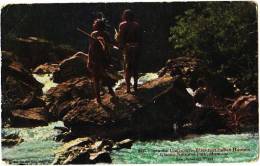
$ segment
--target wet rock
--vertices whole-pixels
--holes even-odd
[[[54,129],[60,130],[62,132],[69,132],[70,130],[66,127],[55,126]]]
[[[44,107],[45,103],[43,101],[40,97],[42,94],[42,89],[43,85],[41,83],[37,82],[29,71],[23,67],[24,66],[17,61],[16,62],[17,59],[11,56],[11,53],[7,53],[3,51],[2,54],[2,60],[3,58],[2,67],[2,72],[1,76],[2,84],[2,113],[3,121],[4,123],[8,121],[11,116],[11,112],[14,110],[21,109],[27,109],[37,107]]]
[[[36,67],[33,71],[34,74],[48,74],[53,73],[59,70],[59,65],[57,64],[50,64],[46,63],[41,65],[40,65]]]
[[[228,81],[224,76],[218,73],[216,73],[210,72],[206,62],[197,58],[194,56],[183,56],[178,58],[170,59],[168,60],[165,65],[159,72],[159,76],[168,75],[176,76],[177,74],[183,76],[183,79],[187,85],[193,89],[197,89],[201,87],[199,81],[203,81],[204,82],[204,86],[206,85],[209,90],[215,95],[223,98],[227,97],[231,98],[234,97],[234,90],[232,82]]]
[[[2,146],[9,146],[7,147],[12,146],[19,144],[24,141],[22,138],[20,138],[18,134],[11,134],[3,136],[2,135],[1,143],[2,141]]]
[[[22,109],[12,111],[12,113],[11,122],[12,126],[21,127],[33,126],[48,125],[49,117],[47,112],[45,108],[43,107],[40,107],[36,108],[32,108],[24,110],[20,110]]]
[[[104,139],[97,141],[90,147],[96,151],[101,151],[102,149],[110,151],[112,150],[113,142],[113,141],[107,139]]]
[[[202,65],[202,61],[195,57],[183,56],[181,57],[176,58],[172,59],[169,59],[166,63],[164,67],[158,72],[159,77],[161,77],[167,74],[169,75],[177,68],[181,70],[181,73],[187,77],[190,76],[191,73],[197,69],[197,67]]]
[[[190,116],[193,130],[197,133],[217,133],[218,130],[226,128],[226,121],[225,117],[221,116],[218,112],[218,111],[213,108],[197,108],[196,111],[192,112],[192,113]]]
[[[63,162],[62,164],[64,165],[71,164],[89,164],[90,162],[89,158],[90,156],[90,155],[87,150],[83,149],[83,151],[81,148],[79,153],[77,153],[73,152],[76,154],[72,155],[68,155],[70,156],[64,161]]]
[[[249,95],[245,96],[241,96],[236,99],[232,105],[230,115],[230,120],[229,124],[232,129],[237,132],[240,131],[257,131],[258,129],[258,123],[259,119],[258,110],[258,101],[256,96],[254,95]]]
[[[94,143],[94,140],[92,138],[88,137],[81,137],[83,138],[78,138],[71,141],[67,143],[66,143],[61,147],[57,150],[57,153],[60,153],[68,150],[76,146],[86,146],[84,145],[88,146]]]
[[[51,49],[51,43],[43,39],[38,38],[34,37],[29,37],[27,38],[16,38],[10,41],[8,46],[10,50],[13,50],[15,54],[17,54],[21,63],[25,65],[26,67],[30,68],[34,66],[36,64],[40,64],[47,60],[47,56],[46,56]]]
[[[184,125],[184,124],[187,120],[188,114],[189,116],[191,112],[193,112],[195,104],[192,97],[188,92],[186,89],[186,84],[184,81],[182,76],[176,76],[173,82],[171,87],[169,87],[165,92],[164,90],[163,95],[159,95],[159,98],[157,98],[161,101],[162,105],[166,104],[166,102],[162,100],[168,100],[163,97],[166,95],[168,99],[169,96],[170,101],[167,102],[169,109],[173,109],[175,113],[170,117],[174,120],[172,122],[177,124],[180,127]]]
[[[130,139],[127,139],[123,140],[119,142],[116,143],[113,147],[113,149],[118,150],[116,149],[129,148],[127,149],[131,148],[132,145],[134,141]]]
[[[3,83],[7,83],[6,82],[8,77],[12,77],[18,82],[20,82],[25,85],[23,86],[28,86],[38,94],[40,94],[42,93],[41,88],[44,86],[36,80],[32,75],[29,70],[26,69],[19,61],[15,61],[15,59],[11,57],[4,51],[2,51],[2,60],[3,58],[2,66],[3,64],[2,71],[2,75]],[[15,84],[14,82],[10,82],[10,84]],[[3,84],[5,85],[7,84]]]
[[[234,111],[245,112],[249,111],[252,112],[257,112],[257,105],[258,105],[257,101],[257,97],[254,95],[248,95],[246,96],[241,96],[236,99],[232,105],[231,109]]]
[[[52,164],[70,164],[74,163],[74,161],[78,163],[81,162],[78,160],[80,160],[84,163],[88,163],[89,161],[89,155],[86,148],[84,148],[85,146],[87,147],[94,143],[93,139],[92,139],[88,137],[84,137],[82,138],[78,138],[66,143],[61,147],[57,149],[55,159]],[[79,156],[79,159],[76,158]]]
[[[69,132],[64,132],[60,133],[55,136],[55,141],[58,141],[67,142],[72,140],[78,138],[78,136],[73,134],[71,131],[67,131]]]
[[[98,104],[92,99],[87,99],[77,98],[77,100],[73,99],[73,101],[68,100],[67,104],[63,107],[67,109],[61,115],[58,109],[51,109],[53,115],[57,117],[57,119],[62,120],[67,127],[71,128],[72,132],[79,135],[84,134],[90,136],[99,136],[102,138],[125,138],[125,136],[129,137],[129,135],[145,135],[149,134],[154,135],[165,132],[165,130],[170,131],[172,130],[172,123],[176,120],[183,122],[181,117],[185,117],[193,108],[192,98],[186,90],[185,84],[182,85],[169,76],[165,76],[146,83],[139,87],[139,91],[133,95],[133,94],[125,94],[125,86],[120,87],[116,92],[118,98],[114,99],[108,94],[102,95],[102,105]],[[69,104],[71,101],[74,104]]]
[[[72,78],[89,75],[89,71],[87,70],[87,66],[88,54],[86,54],[82,52],[77,52],[77,53],[70,57],[71,58],[66,59],[59,63],[59,70],[53,73],[54,82],[59,83],[66,81]]]
[[[234,97],[234,89],[232,83],[229,82],[223,75],[219,74],[212,74],[208,73],[206,76],[206,80],[207,84],[211,91],[213,93],[217,96],[223,98],[227,97],[232,98]]]
[[[74,78],[57,85],[57,86],[50,89],[47,93],[47,106],[52,115],[58,119],[60,119],[68,113],[68,111],[72,110],[72,108],[76,106],[80,99],[82,100],[85,99],[90,99],[94,97],[91,81],[87,78],[85,77],[81,77],[79,78]]]
[[[90,161],[91,161],[90,163],[112,163],[112,160],[110,156],[110,153],[104,150],[105,151],[101,151],[96,153],[91,153],[90,156]]]
[[[72,140],[78,137],[72,134],[74,133],[71,133],[70,129],[69,129],[66,127],[59,127],[57,126],[53,128],[56,130],[57,130],[57,134],[55,136],[55,141],[60,141],[67,142]]]
[[[78,138],[69,142],[64,144],[61,148],[58,149],[55,160],[52,164],[84,164],[105,163],[111,163],[111,160],[109,151],[105,150],[106,145],[107,146],[111,146],[108,141],[104,140],[105,141],[98,141],[96,142],[92,139],[88,137],[84,137],[86,138]]]
[[[20,62],[28,69],[37,67],[38,65],[43,64],[47,62],[57,63],[59,61],[66,58],[67,57],[74,54],[76,52],[71,47],[64,45],[60,45],[56,46],[51,42],[47,40],[37,37],[17,37],[19,38],[14,38],[9,40],[5,46],[6,49],[11,50],[16,54],[19,59]]]
[[[82,147],[72,147],[70,150],[61,152],[62,153],[57,153],[54,160],[52,164],[54,165],[58,165],[75,164],[89,164],[89,158],[90,156],[86,148]]]

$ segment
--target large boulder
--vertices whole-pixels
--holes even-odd
[[[59,63],[59,70],[55,71],[53,74],[54,82],[59,83],[66,81],[72,78],[89,75],[89,71],[87,70],[87,66],[88,54],[86,54],[82,52],[77,52],[77,53],[70,57],[66,59]]]
[[[2,137],[1,140],[2,146],[6,146],[8,147],[16,145],[21,143],[24,141],[20,136],[19,138],[19,134],[14,133],[8,134],[3,134],[5,132],[2,132]]]
[[[165,76],[146,83],[141,86],[136,94],[125,94],[126,87],[122,86],[116,91],[117,99],[112,98],[109,94],[102,95],[102,105],[96,103],[94,99],[83,99],[73,100],[74,104],[65,104],[67,110],[61,115],[57,109],[51,109],[51,113],[57,116],[57,119],[64,121],[65,125],[70,128],[74,133],[95,136],[117,138],[132,135],[151,135],[156,136],[165,132],[166,131],[171,131],[173,123],[176,121],[181,124],[183,123],[183,119],[180,117],[185,117],[185,115],[190,113],[193,109],[192,97],[186,92],[185,85],[180,79],[174,79],[170,76]]]
[[[2,119],[4,123],[10,118],[12,111],[19,109],[23,109],[23,110],[36,107],[44,107],[45,105],[44,101],[40,97],[42,94],[42,89],[43,85],[37,81],[27,69],[23,67],[23,65],[18,62],[13,53],[2,51],[2,71],[1,75],[2,89]]]
[[[75,78],[84,76],[90,78],[91,74],[87,67],[88,56],[89,55],[82,52],[77,52],[77,53],[66,59],[65,59],[59,63],[59,67],[58,70],[54,71],[53,76],[53,81],[57,83],[61,83],[69,80]],[[111,84],[111,85],[115,84],[118,80],[123,78],[121,76],[117,74],[117,69],[119,69],[118,64],[108,64],[108,65],[105,70],[105,78],[103,78],[103,83],[106,84]],[[111,61],[115,61],[115,57],[111,59]]]
[[[90,99],[94,98],[94,95],[91,82],[87,77],[81,77],[77,78],[74,78],[57,85],[57,86],[52,88],[48,91],[46,95],[47,97],[47,106],[52,115],[58,119],[60,119],[77,104],[77,103],[81,98],[81,100],[86,99]]]
[[[181,57],[170,59],[166,62],[165,66],[158,72],[159,77],[161,77],[165,75],[166,74],[171,74],[174,70],[178,69],[177,68],[181,70],[181,71],[184,75],[188,76],[199,67],[202,65],[202,61],[199,59],[193,56],[192,57],[186,56],[182,56],[184,57]]]
[[[46,63],[41,65],[40,65],[36,67],[33,71],[34,74],[50,74],[55,72],[59,70],[59,65],[57,64],[52,64]]]
[[[49,117],[48,113],[46,109],[42,107],[38,107],[40,108],[32,108],[24,110],[20,110],[22,109],[12,111],[11,122],[12,126],[17,127],[25,127],[30,126],[28,127],[35,126],[48,125]]]
[[[247,95],[245,96],[241,96],[236,99],[232,105],[230,111],[231,109],[230,116],[230,120],[229,124],[232,129],[237,132],[238,131],[257,131],[258,129],[259,114],[258,111],[258,100],[256,96],[254,95]]]
[[[234,97],[234,92],[235,90],[232,83],[226,78],[221,74],[210,71],[208,66],[206,62],[194,56],[184,56],[175,58],[168,60],[165,65],[158,73],[159,76],[164,76],[162,75],[168,74],[173,75],[180,74],[182,75],[185,82],[189,87],[193,89],[197,89],[202,86],[200,82],[202,82],[211,90],[211,92],[218,96],[223,98],[226,97]]]
[[[214,108],[202,107],[204,108],[196,108],[194,112],[191,113],[190,117],[192,125],[193,132],[202,134],[203,133],[219,133],[220,131],[224,131],[226,128],[226,124],[227,120],[226,119],[223,115],[218,112],[220,111]]]
[[[130,149],[134,141],[130,139],[125,139],[116,143],[115,144],[112,149],[114,150],[123,149],[121,148],[126,148]]]
[[[112,149],[113,144],[111,141],[107,140],[94,140],[88,137],[84,137],[82,138],[78,138],[67,143],[66,143],[61,147],[57,150],[55,159],[52,164],[86,164],[105,163],[111,163],[112,161],[110,157],[110,151],[112,150],[106,150],[108,149]]]
[[[42,93],[41,89],[43,86],[42,84],[37,81],[36,80],[32,75],[30,71],[25,68],[24,67],[18,60],[17,62],[17,56],[12,53],[13,52],[2,51],[2,81],[4,84],[8,76],[16,77],[14,78],[19,81],[22,82],[28,86],[30,86],[32,90],[34,90],[37,94],[41,94]]]
[[[48,62],[56,63],[62,60],[75,53],[74,49],[68,46],[64,45],[60,45],[56,46],[51,42],[47,40],[41,38],[35,37],[16,37],[18,38],[13,38],[8,40],[5,46],[4,45],[5,49],[13,51],[17,56],[18,57],[20,62],[27,68],[34,68],[39,65]]]

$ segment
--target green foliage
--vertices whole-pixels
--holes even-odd
[[[236,77],[240,79],[240,84],[253,84],[251,89],[256,92],[257,82],[257,15],[256,4],[249,2],[210,2],[206,3],[197,3],[191,8],[184,12],[184,14],[176,17],[176,26],[171,27],[169,40],[176,54],[188,54],[195,55],[205,60],[209,66],[209,70],[222,73],[226,76],[232,77]]]

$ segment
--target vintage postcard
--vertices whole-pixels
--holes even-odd
[[[20,165],[40,165],[95,164],[103,163],[118,164],[170,164],[193,163],[246,163],[258,161],[259,156],[258,69],[258,4],[252,1],[204,2],[183,2],[143,2],[41,3],[15,3],[3,4],[1,10],[1,158],[3,164]]]

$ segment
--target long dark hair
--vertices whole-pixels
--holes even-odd
[[[124,11],[122,15],[122,20],[125,21],[133,21],[135,16],[134,15],[134,14],[131,9],[128,9],[124,10]]]

